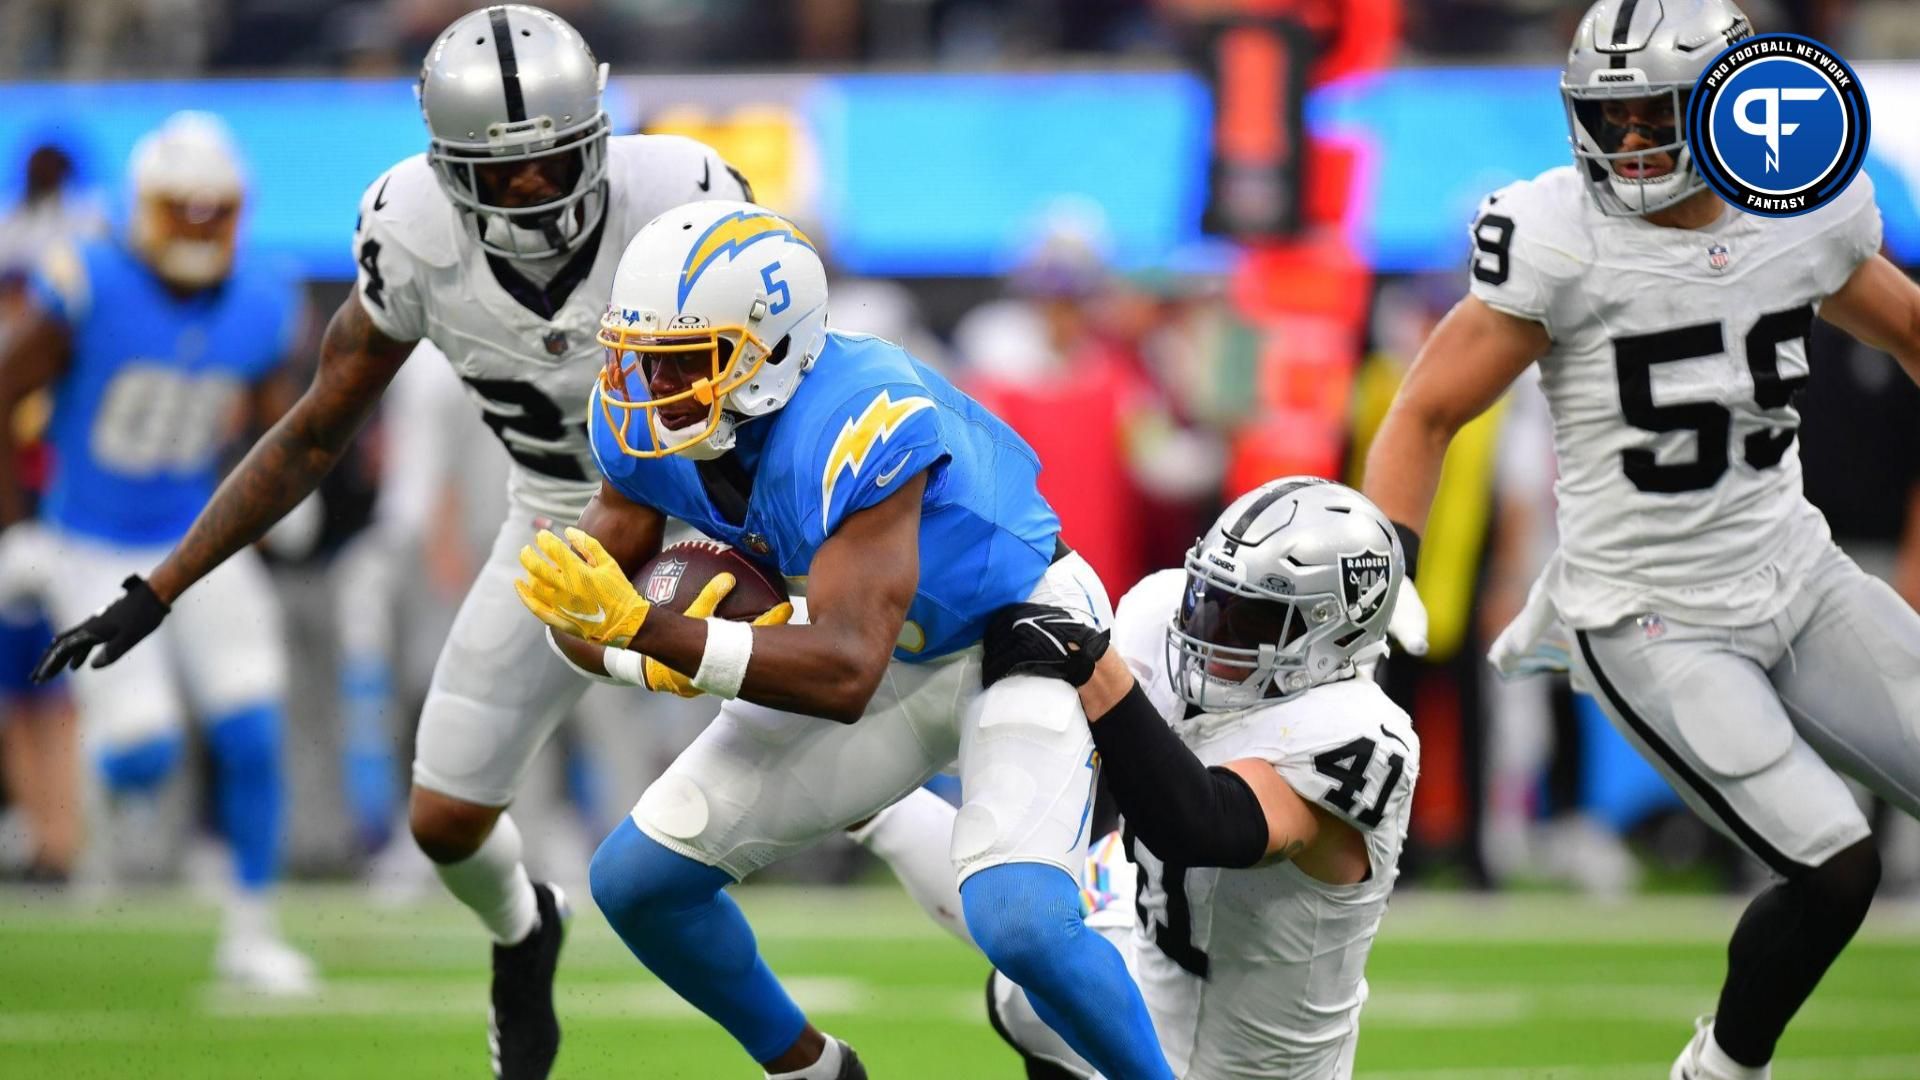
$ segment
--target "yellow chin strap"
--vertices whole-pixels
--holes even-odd
[[[687,450],[711,436],[719,428],[727,395],[750,381],[760,370],[771,350],[745,326],[629,329],[621,318],[604,319],[597,340],[610,351],[599,380],[601,412],[623,454],[638,458],[659,458]],[[671,357],[703,352],[709,356],[709,377],[696,380],[690,388],[663,397],[634,399],[628,387],[636,377],[646,393],[646,372],[641,362],[646,356]],[[654,423],[656,410],[693,400],[708,407],[707,425],[696,435],[663,446],[660,436],[661,425]],[[646,446],[636,446],[629,429],[637,415],[647,435]],[[722,362],[721,341],[732,342],[732,355]]]

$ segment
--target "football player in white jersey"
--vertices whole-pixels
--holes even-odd
[[[1882,233],[1871,182],[1863,175],[1825,207],[1778,220],[1740,213],[1704,186],[1679,127],[1697,75],[1726,46],[1751,34],[1747,18],[1727,0],[1600,0],[1579,25],[1562,84],[1576,162],[1489,195],[1472,227],[1471,290],[1434,331],[1401,388],[1368,456],[1366,492],[1397,523],[1411,552],[1451,437],[1536,362],[1554,423],[1560,548],[1536,583],[1525,612],[1494,645],[1494,663],[1508,673],[1570,664],[1576,683],[1592,689],[1614,724],[1705,819],[1768,864],[1782,880],[1752,902],[1734,933],[1716,1018],[1700,1024],[1670,1074],[1688,1080],[1766,1077],[1778,1036],[1864,918],[1881,873],[1868,826],[1841,776],[1851,776],[1910,814],[1920,814],[1920,617],[1834,547],[1823,518],[1802,496],[1793,393],[1808,378],[1807,336],[1816,314],[1893,357],[1920,382],[1920,290],[1878,253]]]
[[[607,72],[572,26],[542,8],[499,4],[464,15],[434,41],[417,88],[431,139],[427,153],[404,160],[373,182],[362,199],[354,245],[359,283],[328,325],[314,384],[229,476],[186,537],[146,580],[131,578],[125,595],[60,638],[41,665],[47,674],[101,649],[96,665],[111,663],[153,630],[182,592],[259,536],[311,491],[344,451],[417,341],[430,340],[446,355],[514,459],[509,516],[445,643],[419,725],[410,818],[413,834],[455,896],[478,915],[496,940],[491,1018],[496,1071],[505,1078],[546,1077],[559,1042],[550,986],[562,932],[563,900],[550,885],[532,885],[521,863],[519,833],[504,813],[533,755],[587,684],[546,648],[544,626],[526,617],[511,587],[518,549],[534,534],[536,517],[573,522],[598,488],[581,410],[604,359],[595,338],[619,257],[642,224],[671,207],[706,198],[752,198],[744,180],[710,149],[686,138],[611,135],[601,99]]]
[[[1023,673],[1061,678],[1079,687],[1107,784],[1124,819],[1125,863],[1112,837],[1093,845],[1082,891],[1092,910],[1086,920],[1119,946],[1144,995],[1170,1066],[1188,1080],[1330,1080],[1351,1077],[1366,983],[1364,966],[1395,882],[1420,760],[1412,723],[1360,666],[1382,652],[1392,597],[1402,582],[1404,561],[1388,520],[1355,491],[1313,477],[1272,481],[1235,501],[1189,553],[1184,570],[1164,570],[1142,580],[1121,601],[1110,638],[1064,610],[1026,603],[1005,610],[989,625],[982,681]],[[992,1023],[1023,1055],[1031,1080],[1092,1077],[1096,1073],[1038,1018],[1024,994],[997,972],[989,996]],[[904,820],[934,845],[946,835],[938,798],[919,791],[860,829],[860,839],[877,852],[904,848],[875,838]],[[890,855],[891,865],[937,921],[953,906],[951,873]]]

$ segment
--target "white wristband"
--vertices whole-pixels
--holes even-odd
[[[626,685],[645,686],[644,666],[645,657],[640,653],[631,650],[607,646],[604,651],[602,663],[609,675],[614,681]]]
[[[549,628],[547,632],[547,641],[550,651],[578,675],[601,683],[613,685],[623,685],[622,681],[607,674],[593,672],[580,666],[559,645],[553,629]]]
[[[727,700],[738,695],[746,674],[753,646],[753,629],[750,624],[715,618],[706,618],[707,639],[698,671],[691,678],[692,685],[705,692]]]

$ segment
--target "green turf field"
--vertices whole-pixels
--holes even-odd
[[[175,894],[138,894],[89,910],[0,892],[0,1078],[479,1078],[487,1075],[484,1023],[486,953],[468,915],[450,904],[377,911],[348,889],[298,892],[285,917],[291,936],[314,952],[329,980],[318,1000],[288,1003],[229,996],[208,980],[214,912]],[[1664,898],[1608,907],[1542,894],[1492,899],[1408,893],[1397,898],[1372,962],[1358,1073],[1387,1080],[1662,1079],[1695,1014],[1710,1009],[1726,934],[1737,909],[1723,901]],[[982,1018],[984,962],[931,927],[899,892],[887,887],[813,891],[767,887],[739,891],[770,961],[821,1026],[856,1043],[876,1080],[1017,1080],[1017,1066]],[[755,1078],[759,1075],[715,1028],[695,1016],[637,967],[590,907],[576,921],[561,975],[560,1001],[567,1034],[557,1078]],[[1796,1022],[1776,1063],[1780,1080],[1920,1079],[1920,910],[1884,904]]]

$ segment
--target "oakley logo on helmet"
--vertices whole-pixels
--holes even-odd
[[[1781,218],[1811,211],[1840,195],[1859,172],[1868,146],[1869,118],[1865,95],[1853,70],[1824,44],[1793,34],[1768,34],[1744,39],[1725,50],[1702,72],[1690,100],[1685,126],[1704,180],[1729,203],[1750,213]]]

